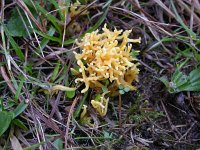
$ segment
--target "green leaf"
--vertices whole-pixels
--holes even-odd
[[[70,69],[72,75],[75,76],[81,73],[79,71],[80,67],[76,65],[74,67]]]
[[[74,97],[76,92],[75,93],[75,89],[74,91],[66,91],[66,94],[68,98],[73,98]]]
[[[119,89],[121,90],[124,89],[123,85],[119,85]]]
[[[6,110],[12,107],[16,104],[13,100],[9,99],[8,100],[7,105],[3,108]]]
[[[61,43],[61,40],[58,38],[48,34],[42,32],[37,30],[34,30],[35,32],[46,39],[60,43]]]
[[[31,62],[27,62],[26,66],[23,66],[23,69],[29,73],[29,75],[32,75],[33,73],[33,64]]]
[[[86,100],[88,96],[88,90],[85,94],[84,92],[84,95],[80,102],[78,107],[74,113],[73,116],[75,119],[79,116],[84,103],[85,103]]]
[[[95,101],[99,101],[100,103],[101,99],[101,94],[96,94],[94,99]]]
[[[0,97],[0,112],[5,110],[3,102],[3,98]]]
[[[23,101],[24,102],[21,102],[13,112],[14,114],[14,118],[15,118],[25,110],[28,105],[28,104]]]
[[[112,132],[110,135],[109,132],[103,131],[104,137],[106,139],[112,139]]]
[[[131,53],[131,55],[134,59],[135,58],[139,55],[139,51],[137,51],[133,50]]]
[[[59,20],[54,16],[52,15],[46,10],[37,3],[35,4],[37,9],[45,16],[46,16],[46,17],[54,26],[60,34],[62,33],[61,30],[61,28],[58,24]]]
[[[23,148],[23,150],[32,150],[36,149],[42,145],[43,145],[47,142],[44,141],[36,144],[34,144],[28,147]]]
[[[195,53],[194,56],[197,61],[200,62],[200,54],[199,53]]]
[[[73,38],[66,40],[64,43],[65,46],[70,44],[74,43],[74,41],[78,38]],[[82,39],[83,36],[84,35],[80,36]]]
[[[169,85],[169,82],[166,76],[164,76],[158,79],[163,83],[164,83],[164,84],[168,89]]]
[[[185,89],[184,87],[184,91],[200,91],[200,84],[199,84],[195,86],[187,86]]]
[[[8,129],[13,118],[13,113],[8,112],[4,111],[1,111],[0,114],[0,136]]]
[[[54,6],[56,9],[57,10],[58,10],[59,15],[62,21],[64,21],[64,13],[61,11],[64,10],[60,8],[57,1],[53,0],[49,0]]]
[[[200,85],[200,80],[198,80],[194,82],[190,82],[191,86],[196,86]]]
[[[11,16],[8,20],[6,27],[7,27],[9,32],[11,36],[18,37],[24,37],[28,36],[28,34],[27,29],[31,34],[32,32],[32,31],[29,27],[28,29],[29,23],[29,22],[26,16],[25,17],[25,13],[21,10],[17,11],[17,10],[15,7],[12,11],[11,15],[9,16]],[[32,9],[30,9],[34,17],[35,15],[36,17],[36,11],[35,11]],[[28,27],[26,28],[25,29],[25,24]],[[34,26],[35,26],[34,22],[33,25]]]
[[[199,81],[200,79],[200,68],[198,68],[190,72],[189,77],[190,82],[192,83],[196,81]]]
[[[125,92],[129,92],[130,90],[130,88],[129,87],[125,87],[124,90]]]
[[[21,49],[18,44],[17,44],[13,38],[10,34],[9,31],[5,25],[4,28],[5,33],[9,40],[17,55],[23,62],[24,58],[24,55]]]
[[[28,130],[28,129],[24,124],[23,122],[18,119],[15,119],[11,122],[22,129],[26,130],[27,132]]]
[[[171,93],[175,93],[183,91],[200,91],[200,68],[197,68],[190,72],[188,76],[184,75],[179,69],[176,70],[172,76],[172,78],[170,82],[165,78],[163,77],[159,79],[165,84],[165,86],[169,89],[167,90]]]
[[[63,150],[63,141],[60,139],[56,139],[58,140],[55,140],[53,144],[57,150]]]
[[[109,89],[105,86],[103,86],[102,89],[103,92],[107,92],[108,90]]]
[[[182,75],[176,82],[174,81],[171,82],[175,83],[176,88],[177,88],[185,84],[190,84],[188,81],[188,79],[186,75],[182,74]]]
[[[50,81],[53,82],[54,82],[59,72],[60,67],[60,63],[58,62],[54,68],[53,74],[51,76]]]
[[[103,84],[104,85],[107,87],[109,85],[109,81],[110,80],[106,79],[101,81]]]
[[[48,43],[49,41],[49,39],[45,38],[41,41],[40,46],[40,47],[36,48],[39,50],[41,46],[42,51]],[[52,37],[53,36],[55,32],[55,28],[52,26],[51,26],[47,34],[48,35],[50,36],[48,37]]]
[[[119,93],[122,95],[125,93],[124,90],[119,90]]]
[[[20,78],[20,82],[17,89],[15,96],[15,99],[18,100],[21,93],[21,92],[25,78],[24,80],[25,77],[22,75],[20,75],[19,78]]]
[[[173,73],[171,80],[172,78],[172,81],[176,83],[179,82],[180,79],[183,75],[182,71],[181,73],[179,69],[175,69],[177,70]]]
[[[190,29],[189,29],[187,25],[186,26],[178,12],[177,11],[176,6],[175,8],[174,1],[172,0],[170,0],[172,8],[176,16],[175,19],[181,24],[182,28],[184,28],[186,32],[191,36],[189,37],[196,38],[196,34]]]

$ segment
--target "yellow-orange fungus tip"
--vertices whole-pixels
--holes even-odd
[[[100,98],[95,100],[91,100],[91,103],[96,112],[98,112],[98,114],[102,117],[104,117],[106,115],[108,106],[109,98],[105,98],[105,94],[109,93],[108,92],[104,92],[100,97]]]

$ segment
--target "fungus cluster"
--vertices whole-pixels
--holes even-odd
[[[101,81],[109,80],[110,84],[115,83],[117,86],[122,85],[131,89],[129,90],[135,90],[135,88],[132,84],[133,81],[137,81],[139,70],[137,67],[138,64],[133,62],[137,59],[132,57],[131,53],[132,47],[132,43],[140,43],[140,39],[132,39],[128,38],[128,37],[132,30],[125,30],[123,33],[123,30],[117,30],[111,31],[107,28],[105,23],[102,34],[97,30],[91,33],[87,33],[81,41],[75,43],[80,47],[81,51],[82,52],[78,53],[74,52],[77,63],[80,68],[79,71],[81,73],[81,77],[77,78],[75,82],[82,82],[85,84],[85,88],[80,92],[85,93],[89,88],[93,88],[93,89],[104,86],[104,83]]]
[[[115,29],[114,31],[110,31],[105,24],[103,28],[101,33],[97,30],[91,33],[87,33],[79,42],[77,39],[76,43],[80,48],[80,53],[74,52],[77,63],[79,67],[78,73],[73,68],[72,70],[78,77],[74,82],[81,82],[85,84],[85,88],[80,93],[85,93],[90,88],[97,92],[91,101],[91,104],[95,111],[102,117],[106,115],[108,106],[109,98],[106,94],[117,93],[119,94],[118,89],[119,86],[128,88],[129,90],[133,90],[137,89],[131,83],[138,80],[138,76],[139,70],[137,67],[138,64],[136,59],[132,55],[132,43],[140,43],[140,39],[132,39],[128,38],[128,37],[132,30],[119,30]],[[88,115],[86,110],[86,106],[84,106],[83,111],[81,115],[81,121],[90,123],[91,119]],[[103,91],[103,87],[107,87],[109,91]]]

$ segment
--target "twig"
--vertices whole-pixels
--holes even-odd
[[[177,140],[178,139],[179,139],[178,135],[176,134],[177,132],[178,133],[180,137],[181,135],[177,129],[176,126],[174,126],[169,116],[164,104],[162,100],[161,99],[161,104],[167,117],[169,123],[172,130],[172,131],[176,131],[176,133],[175,133],[174,134]]]
[[[66,126],[65,139],[65,149],[67,149],[68,143],[69,131],[69,127],[71,119],[74,109],[74,108],[77,103],[79,99],[79,96],[77,96],[74,100],[70,108],[69,114],[68,117]]]
[[[4,67],[2,66],[0,67],[1,73],[1,75],[5,81],[12,92],[14,94],[16,94],[16,90],[15,89],[11,83],[11,81],[8,76],[6,72]]]
[[[146,69],[152,73],[157,74],[157,71],[151,67],[147,64],[142,61],[143,60],[139,60],[137,61],[145,67],[145,69]]]
[[[194,122],[184,135],[182,135],[178,141],[181,141],[186,135],[187,137],[187,135],[191,130],[196,123],[197,122]]]
[[[119,126],[121,129],[122,125],[122,117],[121,119],[122,114],[121,110],[122,104],[121,95],[119,95],[119,103],[118,107],[119,111]]]

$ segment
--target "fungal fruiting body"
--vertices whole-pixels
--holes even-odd
[[[87,33],[80,41],[75,41],[80,48],[82,52],[78,53],[74,52],[77,63],[80,68],[79,71],[81,73],[81,77],[77,78],[75,82],[82,82],[85,84],[85,88],[80,92],[85,93],[89,88],[93,88],[93,89],[104,86],[104,83],[101,81],[109,80],[110,84],[115,83],[119,86],[119,85],[123,85],[125,87],[129,87],[131,91],[137,89],[131,83],[138,80],[138,76],[139,70],[137,67],[138,63],[133,62],[137,60],[132,57],[131,53],[132,47],[132,43],[140,43],[140,39],[132,39],[128,38],[128,37],[132,30],[126,30],[124,31],[115,29],[114,31],[110,31],[104,24],[103,30],[102,34],[97,30],[91,33]]]
[[[91,104],[95,111],[102,117],[106,115],[108,106],[109,98],[108,96],[104,96],[108,93],[112,95],[111,93],[120,93],[117,91],[119,86],[125,87],[131,90],[135,90],[137,88],[131,83],[138,80],[139,69],[137,68],[138,64],[136,59],[132,55],[132,43],[140,43],[140,39],[132,39],[128,38],[128,37],[132,30],[117,30],[111,31],[107,28],[105,23],[101,33],[97,30],[91,33],[87,33],[80,41],[76,41],[76,43],[80,48],[80,53],[74,52],[77,63],[79,70],[72,69],[72,72],[78,76],[74,82],[81,82],[85,84],[85,88],[80,93],[85,93],[90,88],[97,93],[95,98],[91,100]],[[84,107],[81,117],[81,120],[90,120],[86,114],[86,107]],[[102,87],[107,87],[109,91],[101,93]]]

